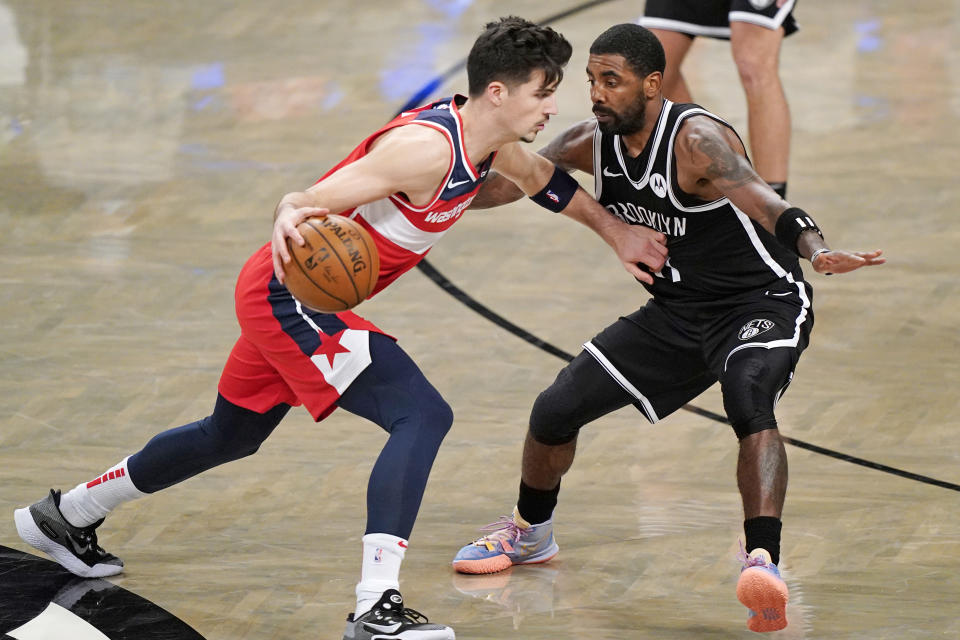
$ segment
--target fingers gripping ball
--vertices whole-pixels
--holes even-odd
[[[294,297],[306,306],[318,311],[332,313],[351,309],[364,300],[375,288],[379,271],[379,258],[376,247],[369,233],[357,221],[338,215],[330,215],[322,217],[312,217],[299,224],[297,228],[306,242],[303,247],[288,238],[287,243],[292,260],[284,266],[286,287]]]

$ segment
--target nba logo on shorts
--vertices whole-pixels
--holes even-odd
[[[775,326],[775,323],[766,319],[754,319],[745,324],[740,330],[738,336],[741,341],[749,340],[771,329]]]
[[[376,563],[382,563],[382,557],[383,549],[379,547],[377,548],[376,548],[373,560]]]
[[[650,178],[650,185],[656,196],[662,199],[666,194],[666,182],[664,177],[658,173],[654,173]]]

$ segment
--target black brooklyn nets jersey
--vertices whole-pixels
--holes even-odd
[[[655,276],[653,285],[643,285],[657,298],[664,301],[712,301],[773,285],[777,280],[802,281],[802,274],[796,256],[780,245],[775,237],[737,208],[726,197],[708,202],[683,192],[677,184],[674,144],[676,135],[685,118],[695,115],[705,115],[730,128],[726,122],[695,104],[676,104],[664,100],[664,106],[654,130],[640,155],[633,159],[626,154],[619,135],[604,135],[598,127],[594,136],[594,167],[596,198],[612,213],[625,222],[647,226],[667,235],[668,258],[664,267]]]

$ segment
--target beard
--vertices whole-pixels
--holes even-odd
[[[593,111],[596,114],[610,117],[608,121],[598,123],[602,133],[609,135],[629,135],[642,130],[646,122],[646,99],[642,99],[633,105],[622,113],[618,113],[604,106],[594,104]]]

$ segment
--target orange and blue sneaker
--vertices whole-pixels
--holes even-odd
[[[752,632],[770,632],[780,630],[787,626],[786,609],[788,598],[788,589],[776,565],[772,563],[770,553],[760,547],[747,554],[741,545],[740,559],[743,565],[737,586],[737,597],[749,610],[747,625]]]
[[[456,572],[472,574],[488,574],[502,571],[514,565],[545,563],[558,554],[559,548],[554,539],[551,520],[533,526],[521,518],[515,507],[512,516],[504,516],[481,530],[490,532],[459,550],[452,563]]]

